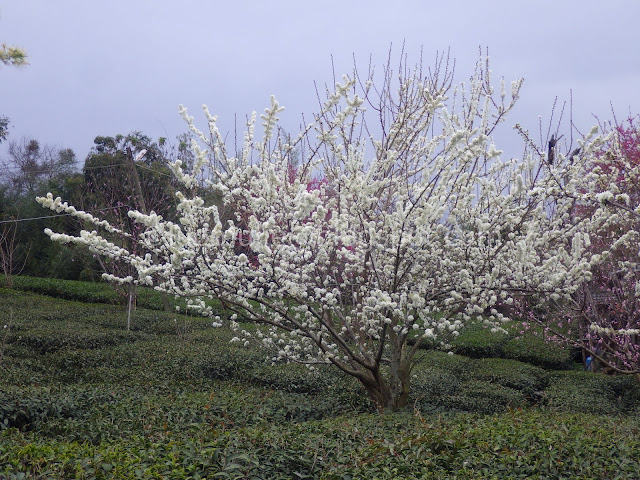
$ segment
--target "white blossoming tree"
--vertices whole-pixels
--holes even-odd
[[[370,69],[364,77],[356,71],[328,92],[312,122],[295,138],[280,133],[277,115],[282,109],[274,99],[261,117],[264,135],[255,139],[256,114],[251,117],[241,150],[236,157],[228,154],[214,118],[204,106],[209,129],[202,133],[182,106],[180,111],[200,143],[194,141],[195,171],[185,172],[177,161],[172,168],[185,187],[177,196],[179,223],[167,222],[156,214],[128,213],[146,229],[140,240],[146,254],[136,256],[117,246],[113,236],[126,234],[50,196],[37,199],[45,208],[79,214],[97,227],[73,237],[46,231],[54,241],[83,243],[96,252],[126,260],[136,267],[137,278],[111,279],[149,284],[192,300],[203,312],[215,316],[203,300],[217,298],[237,314],[228,320],[243,343],[260,342],[274,352],[274,360],[332,364],[360,381],[377,408],[401,408],[407,404],[412,370],[421,345],[445,346],[466,323],[479,320],[498,330],[514,298],[534,295],[539,301],[572,293],[589,275],[592,259],[587,253],[589,221],[567,222],[573,203],[564,196],[554,197],[563,178],[562,192],[577,188],[576,172],[593,147],[585,140],[581,157],[570,162],[560,156],[552,167],[534,155],[521,160],[505,159],[492,143],[492,133],[517,101],[522,81],[513,82],[508,93],[503,80],[496,94],[484,58],[479,61],[468,84],[454,87],[447,57],[437,57],[435,67],[426,71],[401,61],[397,73],[388,64],[379,77]],[[210,188],[218,190],[236,215],[234,222],[222,223],[217,207],[206,203],[191,190],[203,170],[211,176]],[[237,319],[254,321],[260,328],[244,331]],[[290,157],[294,151],[302,160],[292,176]],[[238,238],[248,243],[248,250],[238,248]],[[309,187],[310,181],[319,176],[324,180]]]

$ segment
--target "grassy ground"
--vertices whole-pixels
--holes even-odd
[[[640,419],[640,388],[629,378],[585,373],[566,350],[544,346],[537,337],[492,336],[481,329],[468,329],[454,345],[455,355],[428,351],[416,369],[410,409],[382,415],[372,411],[359,385],[330,368],[311,372],[297,365],[270,365],[267,353],[230,344],[231,331],[211,328],[208,320],[143,309],[135,311],[131,332],[125,332],[126,313],[116,305],[80,303],[17,290],[0,289],[0,478],[266,478],[637,478],[640,467]]]

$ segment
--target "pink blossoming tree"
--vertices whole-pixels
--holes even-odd
[[[623,124],[616,123],[611,127],[602,129],[609,136],[607,142],[597,154],[593,162],[587,165],[584,187],[576,197],[573,219],[588,219],[597,225],[590,240],[589,250],[601,257],[601,263],[592,269],[593,277],[580,288],[571,298],[556,305],[555,314],[545,319],[537,318],[555,337],[581,348],[602,367],[611,372],[633,375],[640,384],[640,136],[636,118],[631,117]]]

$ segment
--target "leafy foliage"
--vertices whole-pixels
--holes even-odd
[[[52,276],[77,275],[82,262],[76,261],[70,256],[65,268],[53,267],[54,263],[62,257],[57,256],[61,249],[52,247],[42,232],[48,226],[71,232],[76,230],[69,229],[64,217],[45,219],[34,200],[35,195],[48,191],[55,191],[59,194],[68,194],[67,181],[72,177],[75,166],[75,153],[70,149],[62,149],[48,145],[41,144],[35,139],[23,138],[19,141],[9,141],[8,156],[0,159],[0,164],[3,168],[0,174],[0,250],[0,272],[4,273],[9,281],[12,275],[16,275],[22,272],[34,275],[48,275]],[[0,131],[2,128],[2,119],[0,119]]]
[[[32,432],[0,432],[1,473],[7,478],[19,478],[20,471],[32,478],[93,476],[97,478],[253,478],[359,478],[401,479],[408,478],[634,478],[640,466],[637,456],[639,426],[636,420],[588,415],[562,415],[524,411],[513,411],[501,416],[480,416],[471,414],[426,419],[407,413],[388,415],[364,415],[298,424],[248,427],[230,432],[221,431],[213,435],[197,430],[184,437],[167,431],[164,437],[129,436],[97,443],[62,441],[58,438],[38,437]]]
[[[9,46],[4,43],[0,47],[0,61],[3,65],[8,66],[13,66],[20,67],[28,64],[26,52],[22,48],[14,46]]]
[[[2,143],[7,138],[9,129],[10,121],[8,117],[4,116],[0,116],[0,143]]]
[[[547,341],[541,328],[521,330],[517,327],[519,322],[513,322],[505,325],[508,331],[491,334],[488,329],[480,323],[470,324],[462,330],[459,336],[452,341],[452,351],[458,354],[476,358],[496,357],[521,361],[547,369],[565,369],[570,368],[573,362],[573,355],[571,349],[560,343]]]
[[[551,372],[523,362],[494,358],[472,358],[435,351],[420,352],[423,357],[416,368],[410,409],[388,415],[373,414],[357,382],[326,365],[311,371],[297,364],[269,364],[267,352],[242,347],[229,342],[235,333],[223,328],[213,329],[208,320],[139,309],[138,331],[122,332],[124,312],[111,305],[85,304],[6,289],[0,292],[0,309],[13,312],[8,335],[0,337],[7,349],[0,366],[0,477],[5,478],[273,478],[390,478],[534,478],[539,477],[632,478],[640,467],[634,452],[638,448],[640,389],[631,379],[575,371]]]
[[[533,364],[544,368],[555,369],[565,369],[570,367],[573,362],[571,350],[561,345],[550,343],[541,335],[531,335],[527,337],[519,337],[511,339],[505,343],[504,352],[505,358],[509,358]]]
[[[487,327],[478,322],[466,326],[451,343],[452,351],[458,354],[474,358],[497,357],[504,357],[504,346],[510,338],[509,333],[497,332],[490,334]]]
[[[31,277],[22,275],[12,278],[12,288],[19,291],[36,293],[62,299],[73,300],[85,303],[122,304],[122,300],[108,283],[70,280],[51,278]],[[139,288],[137,295],[137,303],[142,309],[159,310],[165,309],[161,293],[149,288]],[[186,300],[170,298],[169,302],[172,309],[184,312],[188,311]],[[221,309],[219,302],[211,301],[208,303],[216,308],[222,314],[227,315],[231,314]],[[144,317],[149,314],[141,310],[136,316],[138,322],[145,321]],[[0,285],[2,285],[2,276],[0,276]],[[134,330],[140,327],[133,325]]]

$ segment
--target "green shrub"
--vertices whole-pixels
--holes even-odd
[[[455,395],[460,391],[463,380],[451,373],[441,370],[430,368],[417,372],[412,380],[409,405],[423,412],[442,412],[451,409],[448,399]]]
[[[504,386],[495,383],[479,380],[474,380],[463,383],[458,391],[452,395],[448,395],[442,399],[443,405],[449,409],[460,410],[481,413],[492,413],[504,411],[509,407],[513,408],[526,406],[527,402],[526,396],[523,392]]]
[[[425,368],[429,370],[434,369],[448,372],[457,376],[464,378],[468,376],[473,364],[473,360],[467,357],[447,352],[437,351],[433,350],[424,353],[417,358],[418,362],[414,370],[419,370]]]
[[[96,303],[118,305],[125,305],[127,299],[117,293],[110,284],[102,281],[97,282],[70,280],[65,280],[57,278],[46,278],[22,276],[14,276],[12,289],[20,291],[30,292],[62,299],[79,301],[85,303]],[[151,288],[139,287],[136,292],[136,299],[137,307],[152,310],[164,310],[164,301],[161,293]],[[176,307],[179,307],[181,312],[186,312],[186,302],[181,299],[176,299],[169,294],[167,300],[172,313],[176,311]],[[221,308],[219,302],[212,300],[207,300],[208,304],[219,310],[221,314],[228,316]]]
[[[504,325],[508,333],[500,332],[493,333],[481,324],[477,323],[466,326],[451,343],[452,351],[458,354],[473,358],[503,358],[517,360],[547,369],[558,370],[570,368],[575,361],[576,352],[557,343],[545,340],[538,330],[531,330],[520,333],[515,322]]]
[[[457,355],[448,355],[441,352],[430,352],[424,363],[424,367],[415,369],[412,387],[411,401],[423,411],[434,411],[459,410],[491,413],[504,410],[508,407],[522,406],[540,389],[544,388],[548,380],[546,372],[539,368],[512,360],[496,359],[485,359],[475,360]]]
[[[440,352],[433,352],[423,367],[415,370],[412,387],[412,402],[424,411],[444,411],[450,409],[490,413],[504,410],[508,407],[520,406],[538,401],[544,389],[549,384],[549,375],[544,369],[513,360],[505,359],[480,359],[474,360],[456,355],[445,355]]]
[[[83,304],[12,291],[6,297],[0,291],[0,308],[14,311],[0,370],[0,478],[346,478],[635,478],[640,467],[638,407],[640,388],[631,377],[609,376],[578,371],[552,371],[511,359],[473,358],[436,351],[420,350],[421,361],[415,366],[409,408],[401,412],[375,414],[360,383],[330,365],[311,370],[296,364],[271,365],[268,353],[254,346],[246,348],[228,342],[235,334],[226,328],[212,329],[208,320],[139,309],[134,318],[135,332],[123,332],[123,311],[115,306]],[[541,407],[529,407],[535,396],[542,396]]]
[[[86,412],[86,408],[88,401],[87,397],[83,395],[63,395],[60,390],[48,388],[23,389],[18,388],[0,390],[0,429],[15,428],[19,430],[28,430],[41,429],[47,421],[58,418],[74,418],[83,416]]]
[[[464,328],[456,338],[451,343],[452,351],[458,354],[473,358],[478,358],[503,357],[503,347],[508,339],[508,335],[501,332],[492,333],[489,329],[480,324],[473,324]]]
[[[46,354],[55,352],[62,349],[101,349],[110,347],[124,343],[131,343],[139,340],[141,336],[130,332],[116,331],[99,332],[86,330],[82,331],[71,329],[66,329],[53,332],[44,330],[31,330],[21,334],[12,339],[16,344],[27,347],[40,354]]]
[[[409,413],[348,415],[301,423],[276,420],[242,428],[224,428],[222,424],[212,422],[180,432],[165,429],[159,415],[158,430],[108,437],[96,442],[70,440],[65,436],[42,436],[10,430],[0,432],[0,477],[5,478],[226,478],[317,478],[321,479],[354,478],[400,479],[411,478],[636,478],[640,463],[637,453],[640,446],[637,433],[640,426],[637,419],[587,415],[570,415],[526,410],[497,415],[456,414],[420,417]],[[179,404],[184,400],[181,396],[170,399]],[[191,421],[186,415],[181,421]],[[69,422],[82,422],[81,418]]]
[[[630,375],[615,375],[605,377],[610,388],[614,391],[620,407],[623,411],[631,413],[640,413],[640,384]]]
[[[208,352],[196,361],[196,368],[204,378],[215,380],[247,380],[253,370],[265,364],[266,360],[266,354],[262,351],[251,349],[247,349],[239,347],[234,344],[224,343],[220,343],[214,348],[210,348]]]
[[[87,303],[105,303],[112,304],[120,302],[116,293],[108,284],[98,282],[86,282],[48,278],[20,276],[13,277],[13,288],[17,290],[26,291],[63,299],[81,301]]]
[[[616,394],[615,390],[611,388],[610,379],[605,375],[579,371],[562,371],[553,373],[549,387],[544,392],[544,403],[553,409],[561,411],[600,414],[618,414],[622,408],[621,397]]]
[[[478,359],[474,366],[473,373],[474,378],[514,389],[520,391],[527,396],[535,396],[549,384],[549,376],[548,372],[541,368],[529,364],[514,360],[493,358]]]
[[[507,340],[503,346],[504,358],[516,360],[534,365],[540,367],[553,370],[559,370],[571,368],[574,363],[571,350],[562,346],[562,345],[545,340],[541,335],[537,335],[533,333],[529,333],[522,336]]]

